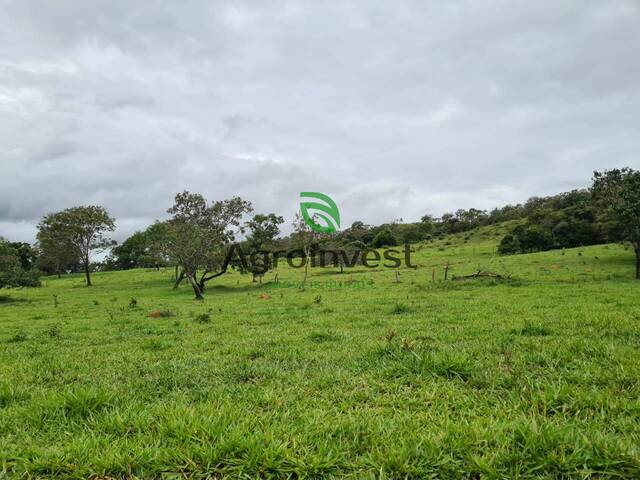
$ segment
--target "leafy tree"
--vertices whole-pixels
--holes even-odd
[[[388,246],[397,246],[397,239],[389,228],[386,228],[377,233],[375,237],[373,238],[372,245],[377,248]]]
[[[153,263],[155,267],[170,265],[173,261],[170,256],[170,252],[168,248],[169,243],[169,226],[168,222],[162,222],[156,221],[145,230],[147,241],[147,256],[145,261],[150,264]]]
[[[422,240],[428,237],[435,231],[436,227],[436,223],[434,217],[428,214],[426,214],[421,217],[421,220],[418,226],[422,236]]]
[[[268,252],[273,248],[276,238],[280,232],[279,225],[284,224],[284,218],[271,213],[266,215],[262,214],[257,214],[251,219],[245,223],[245,227],[250,232],[247,238],[246,244],[253,255],[253,260],[249,267],[253,276],[254,283],[257,277],[261,278],[265,272],[272,268],[272,257],[269,255],[264,255],[260,252]]]
[[[399,239],[401,243],[415,243],[420,241],[424,239],[425,235],[421,227],[425,224],[407,223],[409,224],[401,224],[395,225],[395,236]]]
[[[147,253],[148,241],[145,232],[139,231],[136,232],[116,247],[112,249],[111,253],[112,261],[116,269],[124,269],[137,268],[141,266],[141,258]]]
[[[174,204],[168,211],[173,217],[168,221],[166,249],[172,260],[182,268],[183,274],[192,286],[196,299],[202,299],[206,282],[225,273],[228,266],[225,259],[224,250],[235,238],[236,231],[239,227],[243,215],[252,211],[251,203],[237,197],[208,204],[202,195],[185,191],[176,195]]]
[[[569,248],[600,243],[611,240],[615,228],[598,217],[596,209],[593,204],[591,193],[585,190],[575,190],[548,197],[532,197],[523,206],[505,207],[497,213],[495,209],[489,216],[489,222],[521,213],[526,216],[527,222],[517,227],[503,239],[498,250],[502,254],[546,250],[553,248]]]
[[[551,249],[553,246],[553,240],[551,234],[546,229],[539,225],[520,225],[513,231],[518,241],[522,252],[530,252],[545,251]]]
[[[491,211],[488,215],[488,224],[494,224],[504,222],[506,221],[519,219],[525,217],[524,207],[521,205],[508,205],[501,208],[496,208]]]
[[[318,265],[325,267],[331,265],[340,267],[340,273],[344,273],[344,267],[353,267],[362,263],[362,252],[367,248],[365,244],[357,241],[344,244],[334,241],[330,241],[322,244],[322,247],[318,255]]]
[[[372,227],[363,223],[362,221],[356,221],[352,223],[351,227],[339,233],[336,238],[344,243],[348,243],[356,241],[366,244],[370,243],[375,235]]]
[[[26,269],[21,261],[21,252],[15,248],[16,243],[11,243],[0,237],[0,288],[10,286],[14,287],[25,286],[39,286],[39,272],[28,265]]]
[[[15,251],[18,256],[21,266],[23,270],[28,271],[32,269],[35,265],[37,257],[37,252],[29,243],[23,242],[10,242],[9,244]]]
[[[619,227],[619,240],[630,242],[634,249],[636,257],[636,278],[640,280],[640,172],[629,168],[623,168],[594,173],[593,179],[592,192],[602,208]]]
[[[37,254],[36,265],[38,269],[48,274],[55,274],[60,278],[62,272],[67,271],[80,271],[79,259],[72,246],[67,244],[65,239],[56,239],[53,235],[49,236],[43,236],[38,233],[38,242],[36,245]]]
[[[516,235],[510,234],[506,234],[502,239],[498,247],[498,253],[503,255],[514,254],[520,252],[521,248],[520,243]]]
[[[571,248],[584,245],[588,245],[599,242],[600,236],[594,223],[586,220],[577,219],[573,217],[569,217],[560,221],[553,227],[552,232],[554,240],[558,247]]]
[[[143,231],[136,232],[115,248],[113,248],[109,259],[111,264],[117,269],[144,268],[159,268],[168,264],[168,258],[165,250],[166,242],[166,224],[160,222],[156,222]]]
[[[91,286],[90,267],[90,260],[91,252],[96,250],[102,251],[115,243],[106,237],[104,233],[111,232],[115,229],[114,220],[102,206],[84,206],[70,208],[60,212],[46,215],[39,224],[37,237],[41,248],[45,249],[55,260],[57,264],[62,265],[72,258],[82,264],[85,274],[87,286]]]
[[[302,252],[304,260],[304,275],[302,285],[302,289],[305,288],[308,275],[308,269],[314,249],[318,241],[322,239],[323,235],[312,230],[300,214],[296,213],[294,218],[293,225],[294,232],[292,235],[292,246],[299,248]]]

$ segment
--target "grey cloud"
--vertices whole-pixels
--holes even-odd
[[[237,193],[253,201],[257,210],[293,216],[301,190],[322,190],[338,200],[344,221],[380,222],[476,206],[486,208],[587,185],[592,170],[625,165],[640,168],[640,138],[637,119],[640,113],[639,4],[633,0],[602,2],[446,1],[355,2],[141,1],[88,2],[76,0],[57,3],[23,0],[0,2],[0,168],[0,234],[31,241],[35,223],[44,213],[78,204],[101,203],[118,218],[118,239],[164,215],[175,193],[187,188],[217,200]]]

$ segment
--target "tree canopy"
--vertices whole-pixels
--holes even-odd
[[[25,263],[23,256],[25,253],[20,251],[21,243],[12,243],[1,237],[0,238],[0,288],[7,287],[36,286],[40,285],[39,276],[39,272],[29,263]]]
[[[79,262],[83,267],[85,274],[87,287],[92,285],[90,274],[91,256],[92,251],[102,251],[115,243],[104,234],[111,232],[115,230],[115,221],[102,206],[81,206],[67,209],[63,211],[46,215],[38,225],[37,237],[40,247],[53,262],[60,266],[67,264],[71,261]]]
[[[220,201],[215,201],[209,204],[202,195],[185,191],[176,195],[174,204],[167,212],[173,216],[167,221],[167,251],[175,263],[179,265],[192,287],[196,298],[202,299],[206,282],[224,273],[227,267],[225,263],[225,248],[234,240],[237,233],[243,230],[240,226],[243,216],[252,211],[251,203],[238,197]]]
[[[616,232],[619,240],[630,242],[633,246],[636,256],[636,278],[640,280],[640,172],[629,168],[607,170],[603,172],[594,172],[592,191],[605,213],[617,226]]]

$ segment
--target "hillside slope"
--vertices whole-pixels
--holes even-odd
[[[42,289],[0,290],[0,464],[5,473],[47,477],[157,477],[161,475],[275,477],[424,478],[433,475],[446,477],[640,477],[640,404],[638,283],[633,280],[633,254],[616,244],[508,257],[495,256],[495,247],[508,225],[499,225],[413,246],[416,270],[401,268],[397,284],[394,269],[356,267],[340,275],[335,268],[313,269],[306,291],[294,287],[303,272],[285,267],[278,268],[280,287],[269,283],[276,272],[267,273],[264,285],[253,284],[250,277],[231,272],[209,286],[205,302],[195,302],[187,285],[172,291],[171,270],[96,273],[93,288],[84,288],[81,276],[45,279]],[[465,275],[481,269],[511,275],[508,280],[442,280],[444,266],[448,261],[451,275]]]

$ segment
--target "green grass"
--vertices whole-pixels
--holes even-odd
[[[495,248],[506,225],[414,245],[417,270],[401,269],[398,284],[393,270],[357,268],[339,274],[337,269],[313,269],[311,279],[324,281],[373,280],[369,288],[272,288],[273,272],[266,275],[262,287],[234,272],[210,284],[204,302],[196,302],[188,285],[172,291],[171,271],[135,271],[95,274],[93,288],[84,288],[81,276],[45,279],[42,289],[0,290],[0,477],[37,478],[65,477],[212,478],[640,478],[640,283],[633,280],[633,253],[615,245],[506,257],[495,256]],[[451,263],[450,278],[484,270],[511,275],[508,279],[442,280],[444,263]],[[280,267],[280,280],[300,280],[302,272]],[[435,267],[438,281],[430,281]]]

